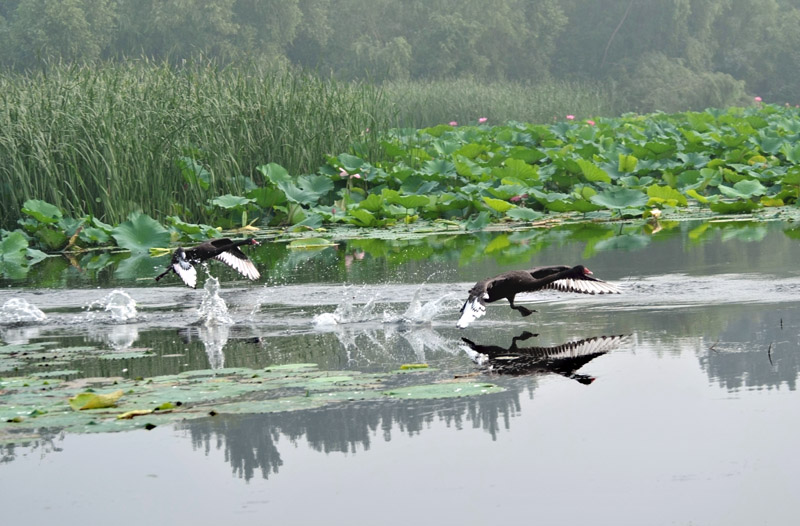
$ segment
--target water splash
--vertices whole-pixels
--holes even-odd
[[[106,296],[104,300],[105,304],[104,310],[110,313],[112,320],[118,322],[131,320],[137,316],[136,302],[132,297],[122,290],[114,290]]]
[[[127,293],[117,288],[102,298],[91,302],[85,306],[86,313],[85,318],[86,321],[104,321],[104,316],[98,316],[98,312],[102,311],[110,314],[110,321],[117,323],[126,322],[136,318],[138,314],[136,307],[136,301]]]
[[[11,298],[4,303],[0,310],[0,324],[5,325],[11,325],[15,324],[37,322],[45,320],[48,317],[39,308],[32,304],[21,298]]]
[[[404,323],[419,324],[430,323],[439,313],[448,308],[455,299],[454,293],[449,293],[430,301],[424,302],[419,298],[424,287],[420,286],[415,291],[411,301],[403,314],[394,317],[390,316],[383,320],[387,323]]]
[[[456,299],[454,293],[448,293],[431,300],[425,301],[421,298],[425,289],[424,284],[418,286],[405,310],[401,314],[385,307],[382,312],[378,313],[378,294],[373,295],[363,305],[355,304],[346,289],[343,299],[332,312],[318,314],[311,320],[317,328],[347,324],[361,324],[373,322],[378,322],[392,324],[429,324],[437,315],[450,308]]]
[[[225,367],[225,358],[223,350],[228,341],[230,327],[226,325],[215,324],[211,325],[207,324],[198,328],[200,339],[202,340],[209,363],[210,369],[220,369]]]
[[[132,347],[139,337],[139,331],[135,324],[121,324],[119,325],[114,325],[111,330],[102,334],[102,338],[114,351],[123,351]]]
[[[376,314],[376,296],[369,298],[365,304],[359,305],[352,302],[352,298],[348,298],[348,288],[345,288],[345,298],[340,302],[332,313],[322,313],[314,316],[312,322],[316,327],[332,326],[344,324],[360,323],[380,321],[381,317]]]
[[[198,310],[200,317],[200,322],[207,326],[219,324],[226,325],[233,324],[233,320],[228,313],[228,308],[226,303],[219,295],[220,286],[217,277],[209,276],[204,285],[204,295]]]

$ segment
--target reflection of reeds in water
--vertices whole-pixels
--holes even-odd
[[[303,437],[310,448],[327,454],[337,452],[352,454],[368,450],[378,436],[389,442],[394,432],[422,438],[434,422],[443,422],[454,431],[463,427],[481,428],[494,440],[502,430],[508,430],[510,418],[518,415],[520,411],[519,394],[525,386],[509,385],[508,390],[493,395],[448,400],[446,404],[439,400],[403,400],[386,403],[372,402],[338,405],[305,411],[294,411],[230,418],[199,419],[187,421],[182,425],[189,433],[195,450],[208,452],[214,445],[225,452],[224,458],[237,476],[249,481],[259,470],[263,479],[278,473],[284,463],[278,445],[297,447]]]

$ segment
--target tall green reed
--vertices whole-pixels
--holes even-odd
[[[619,115],[622,104],[611,85],[595,82],[548,80],[525,83],[505,81],[489,82],[467,79],[434,81],[392,81],[382,85],[386,97],[395,107],[397,119],[394,125],[402,127],[424,127],[456,121],[460,124],[475,124],[479,118],[486,117],[488,124],[503,124],[511,120],[524,122],[547,123],[564,119],[568,114],[580,119],[596,116],[608,116]]]
[[[88,213],[111,224],[123,220],[131,211],[142,211],[160,219],[175,213],[198,222],[208,217],[204,206],[208,198],[227,193],[242,194],[245,175],[260,183],[256,167],[272,161],[282,165],[295,174],[314,172],[325,160],[325,156],[348,151],[357,143],[368,153],[379,150],[376,130],[388,128],[390,112],[379,90],[367,85],[335,82],[288,70],[263,70],[253,66],[221,69],[209,64],[195,63],[176,68],[143,60],[91,66],[49,65],[37,74],[0,74],[0,227],[12,228],[24,201],[31,198],[49,201],[74,217]],[[178,160],[187,156],[205,167],[209,176],[209,188],[187,181],[181,173]]]

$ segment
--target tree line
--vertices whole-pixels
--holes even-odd
[[[548,79],[597,80],[612,84],[631,100],[630,109],[642,111],[684,109],[740,103],[758,94],[764,101],[793,104],[800,101],[800,8],[795,0],[496,0],[492,2],[477,0],[5,0],[0,3],[0,65],[12,71],[31,71],[54,61],[87,63],[143,57],[177,64],[200,57],[223,64],[245,61],[284,67],[297,66],[341,79],[366,79],[373,82],[466,78],[490,81],[535,82]]]

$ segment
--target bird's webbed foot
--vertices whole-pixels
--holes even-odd
[[[517,305],[517,306],[512,305],[512,309],[517,310],[524,317],[526,317],[537,311],[529,309],[525,307]]]

